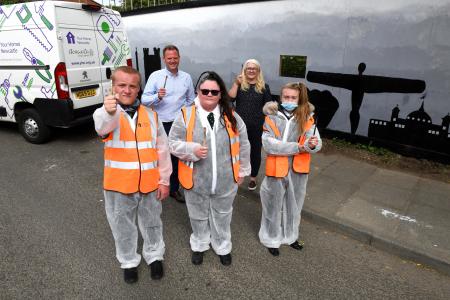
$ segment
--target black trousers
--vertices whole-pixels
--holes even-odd
[[[262,137],[262,125],[260,126],[247,126],[247,131],[248,137],[251,147],[250,159],[251,167],[251,177],[257,177],[259,170],[261,162],[261,156],[262,140],[261,135]]]
[[[178,158],[172,155],[171,154],[172,169],[173,169],[172,173],[170,177],[170,191],[171,193],[175,192],[179,190],[178,170]],[[168,137],[173,122],[163,122],[163,124],[165,131]]]

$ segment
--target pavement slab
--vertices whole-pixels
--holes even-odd
[[[336,231],[346,234],[361,241],[404,258],[428,265],[446,274],[450,274],[450,184],[413,175],[404,172],[388,170],[360,161],[336,154],[328,155],[319,153],[313,156],[306,196],[302,215],[312,221],[329,227]],[[259,199],[259,189],[251,193],[241,186],[240,193],[243,197]],[[261,171],[257,181],[262,182],[264,175]],[[264,170],[264,161],[260,170]]]

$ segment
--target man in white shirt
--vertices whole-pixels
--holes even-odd
[[[163,59],[166,66],[165,68],[154,72],[150,75],[141,98],[142,104],[153,108],[158,114],[168,135],[174,120],[183,106],[189,106],[193,104],[195,96],[194,88],[191,77],[188,73],[179,70],[180,57],[178,48],[174,45],[167,45],[163,50]],[[175,156],[171,156],[173,169],[173,172],[170,179],[170,196],[174,198],[179,202],[184,202],[184,196],[179,192],[178,169],[178,160]]]

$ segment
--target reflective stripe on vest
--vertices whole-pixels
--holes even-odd
[[[105,146],[112,148],[130,148],[135,149],[137,144],[138,149],[150,148],[154,148],[157,146],[152,141],[144,142],[140,142],[136,143],[136,141],[118,141],[110,140],[105,142]]]
[[[193,185],[193,161],[184,161],[179,158],[178,165],[178,178],[181,185],[186,189],[192,189]],[[196,109],[193,104],[192,109],[186,109],[186,107],[182,107],[182,113],[183,117],[186,127],[186,142],[192,142],[193,138],[193,131],[195,123],[195,115]],[[194,115],[194,117],[190,116]]]
[[[105,144],[104,151],[105,158],[104,169],[104,189],[115,191],[127,194],[137,192],[148,193],[157,189],[159,180],[158,157],[156,145],[158,120],[155,112],[141,105],[137,111],[137,119],[135,131],[133,131],[127,118],[122,111],[119,120],[120,125],[104,140]]]
[[[232,126],[227,117],[224,115],[225,124],[230,141],[230,145],[231,161],[233,171],[234,179],[237,182],[239,174],[240,163],[239,158],[240,149],[239,138],[239,134],[234,132],[232,129]],[[194,162],[190,161],[185,161],[179,160],[178,167],[178,176],[180,184],[186,189],[192,189],[193,185],[193,170]],[[186,126],[186,142],[193,142],[193,135],[195,124],[195,120],[196,108],[194,105],[188,108],[184,107],[182,109],[182,114],[184,122]]]
[[[303,152],[294,156],[293,165],[293,170],[298,173],[306,173],[306,174],[310,172],[310,168],[311,154],[307,152]],[[311,116],[307,121],[304,127],[304,132],[306,132],[311,128],[314,123],[314,120]],[[306,140],[306,136],[307,135],[303,134],[299,137],[299,144],[303,146]]]
[[[238,132],[233,131],[231,122],[229,121],[227,116],[224,113],[224,118],[227,131],[229,136],[230,142],[230,146],[231,160],[234,178],[235,182],[237,182],[239,178],[240,160],[239,153],[240,155],[240,145],[239,132],[237,131]]]
[[[287,176],[289,168],[289,160],[287,156],[277,156],[268,154],[266,164],[266,175],[271,177],[282,178]],[[293,162],[293,170],[297,173],[309,173],[310,167],[310,153],[302,152],[294,155]],[[281,140],[282,138],[281,134],[274,121],[267,115],[265,118],[265,124],[268,125],[275,135],[277,139]],[[305,125],[305,132],[309,130],[314,122],[314,120],[311,116],[308,120]],[[299,137],[298,145],[303,145],[306,139],[305,133]],[[262,130],[269,131],[264,125]]]

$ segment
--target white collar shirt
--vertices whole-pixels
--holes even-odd
[[[210,143],[208,151],[208,155],[211,155],[212,165],[212,175],[211,190],[211,194],[215,194],[216,187],[217,183],[217,165],[216,144],[216,135],[218,127],[220,115],[220,109],[218,104],[212,112],[214,115],[214,125],[212,130],[209,122],[207,118],[210,112],[204,110],[199,101],[198,96],[195,100],[195,103],[203,128],[207,128],[207,134],[210,138]]]

